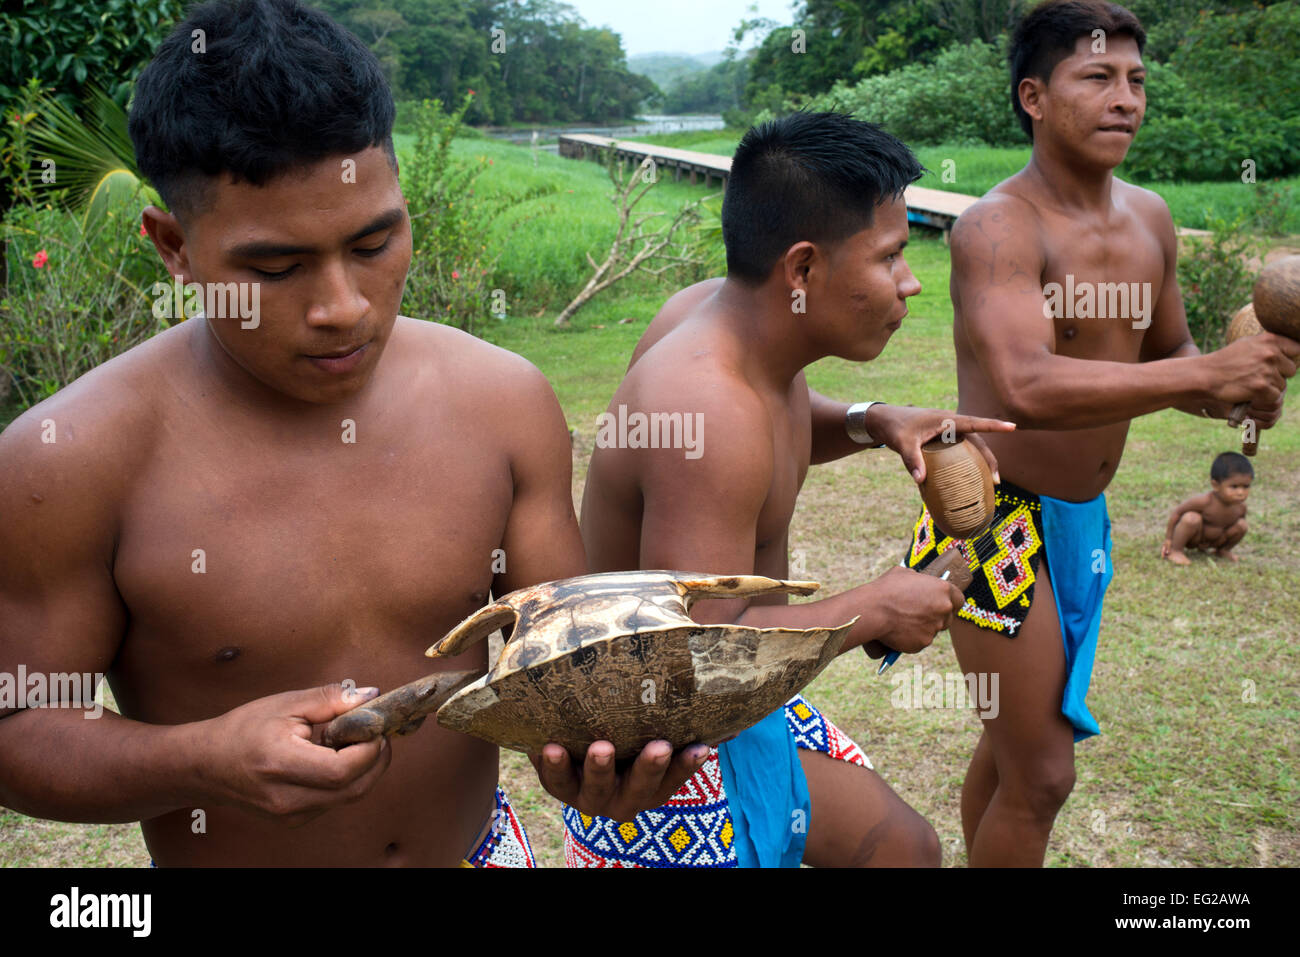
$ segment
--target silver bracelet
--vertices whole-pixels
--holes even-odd
[[[856,443],[877,448],[884,448],[886,443],[877,441],[870,433],[866,426],[866,414],[873,405],[885,403],[873,401],[853,404],[847,410],[845,426],[848,436]]]

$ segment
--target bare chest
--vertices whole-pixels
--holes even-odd
[[[1078,358],[1108,359],[1114,361],[1138,361],[1146,328],[1150,326],[1162,289],[1165,266],[1164,252],[1157,237],[1136,216],[1120,217],[1104,225],[1070,221],[1060,217],[1045,217],[1049,239],[1043,276],[1044,316],[1054,323],[1057,353]]]
[[[511,502],[512,482],[506,458],[434,435],[397,429],[346,445],[337,432],[274,441],[219,432],[174,437],[161,445],[124,511],[113,573],[130,615],[130,627],[118,661],[127,685],[165,674],[187,689],[187,697],[150,696],[155,705],[174,712],[203,697],[205,712],[262,694],[339,680],[365,666],[380,680],[431,670],[421,656],[425,648],[487,599]]]

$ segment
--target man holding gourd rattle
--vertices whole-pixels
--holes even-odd
[[[1111,576],[1109,522],[1103,493],[1115,474],[1132,418],[1168,408],[1221,420],[1244,417],[1267,429],[1280,419],[1285,380],[1295,374],[1300,342],[1266,331],[1202,356],[1189,334],[1176,273],[1176,235],[1168,207],[1157,195],[1114,178],[1145,113],[1144,29],[1127,9],[1097,0],[1050,0],[1032,10],[1018,25],[1010,46],[1013,105],[1034,149],[1025,169],[997,186],[961,216],[950,235],[960,413],[1014,420],[1018,430],[985,436],[1003,475],[991,530],[965,545],[977,579],[950,630],[963,671],[1001,674],[998,717],[986,719],[962,790],[962,821],[971,866],[1041,866],[1054,820],[1074,785],[1074,742],[1100,732],[1085,703],[1106,587]],[[936,530],[927,511],[917,524],[907,563],[918,570],[957,543]],[[1061,289],[1081,297],[1063,305]],[[1137,289],[1146,295],[1118,297],[1120,290]]]

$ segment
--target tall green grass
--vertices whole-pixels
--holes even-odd
[[[507,294],[507,316],[557,314],[582,288],[591,272],[586,255],[600,263],[607,253],[617,225],[616,209],[610,199],[614,191],[603,164],[560,158],[555,154],[490,139],[456,140],[452,152],[460,160],[489,164],[477,186],[495,195],[517,195],[535,186],[547,190],[543,196],[515,205],[494,224],[487,238],[489,250],[502,256],[496,279]],[[683,204],[721,192],[718,183],[711,189],[674,181],[671,173],[660,170],[657,184],[635,209],[634,215],[660,211],[669,220]],[[666,298],[658,293],[691,275],[679,272],[662,280],[641,276],[632,277],[603,296],[607,303],[611,294]],[[578,314],[574,322],[585,323],[611,317],[596,309],[600,297]],[[720,208],[720,196],[710,204],[715,211]],[[408,145],[397,145],[400,160]],[[720,242],[713,251],[721,263]]]

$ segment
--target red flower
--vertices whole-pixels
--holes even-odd
[[[142,221],[140,231],[140,237],[147,237],[147,229]]]
[[[451,274],[452,278],[457,280],[461,277],[458,271],[453,270]]]
[[[46,250],[42,248],[35,256],[32,261],[33,268],[42,268],[48,262],[48,256]]]
[[[476,95],[475,91],[473,89],[469,89],[468,91],[468,95],[472,96]]]

